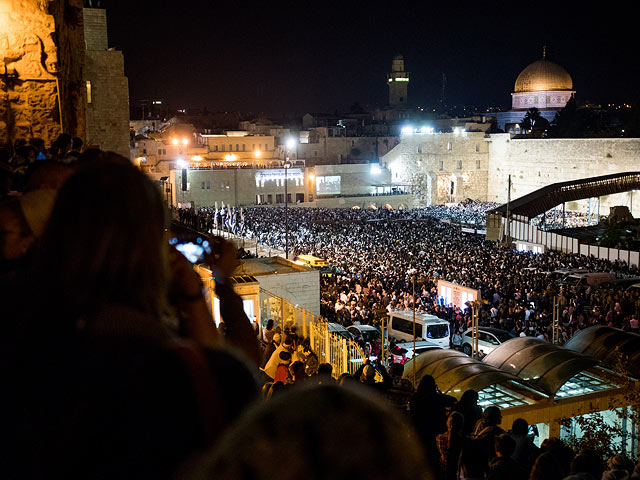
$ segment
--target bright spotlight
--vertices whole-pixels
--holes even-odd
[[[171,141],[172,144],[174,145],[178,145],[179,141],[177,138],[173,138]]]
[[[291,137],[289,137],[286,141],[286,147],[290,150],[294,148],[296,144],[295,139]]]
[[[189,139],[187,138],[183,138],[182,140],[182,144],[184,145],[188,145],[189,141]]]
[[[377,175],[381,173],[382,171],[379,165],[375,164],[373,166],[372,164],[370,171],[372,175]]]
[[[401,135],[404,136],[409,136],[413,135],[413,130],[414,130],[412,126],[406,126],[401,129]]]
[[[184,169],[187,167],[187,163],[183,158],[179,158],[176,160],[176,164],[179,169]]]

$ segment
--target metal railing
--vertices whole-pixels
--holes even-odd
[[[340,335],[330,331],[327,320],[303,308],[293,305],[286,299],[261,288],[260,315],[263,323],[268,319],[272,319],[275,327],[280,327],[282,331],[289,331],[295,326],[296,332],[299,336],[310,339],[311,349],[317,354],[319,363],[331,363],[333,376],[337,378],[344,373],[354,374],[367,358],[365,353],[357,342],[345,338]]]

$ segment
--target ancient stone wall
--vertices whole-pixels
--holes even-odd
[[[507,134],[495,134],[490,136],[489,149],[489,162],[488,201],[506,202],[507,194],[508,176],[511,175],[512,185],[511,198],[515,199],[553,183],[623,172],[640,170],[640,139],[613,138],[593,139],[513,139]],[[629,201],[633,200],[632,212],[640,212],[640,194],[625,193],[601,197],[601,214],[608,214],[609,206],[620,205],[631,206]],[[586,201],[568,203],[566,208],[585,210]]]
[[[410,184],[415,196],[414,206],[425,206],[459,201],[469,198],[483,201],[487,199],[487,173],[489,162],[488,148],[484,133],[467,132],[458,134],[451,133],[405,136],[399,145],[382,158],[382,162],[388,167],[392,174],[391,181],[395,183]]]
[[[104,10],[84,8],[85,23],[86,53],[85,77],[91,98],[86,106],[87,116],[87,145],[118,153],[128,158],[130,154],[129,135],[129,104],[128,81],[124,74],[124,58],[122,52],[107,48],[106,29],[106,14]]]
[[[78,46],[83,44],[82,33],[81,2],[77,0],[51,2],[32,0],[6,0],[0,3],[0,142],[11,142],[19,138],[39,137],[50,143],[64,130],[75,136],[84,136],[84,118],[76,107],[83,102],[76,99],[83,94],[78,88],[82,74],[82,60]]]

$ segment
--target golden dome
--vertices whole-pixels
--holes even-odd
[[[562,67],[552,62],[543,59],[535,62],[526,67],[520,74],[515,83],[514,93],[548,91],[563,91],[572,90],[573,86],[572,80],[568,72]]]

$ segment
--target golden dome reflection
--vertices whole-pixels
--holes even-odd
[[[571,77],[567,71],[561,66],[549,61],[543,59],[535,62],[526,67],[520,74],[515,83],[514,93],[549,91],[563,91],[572,90],[573,84]]]

